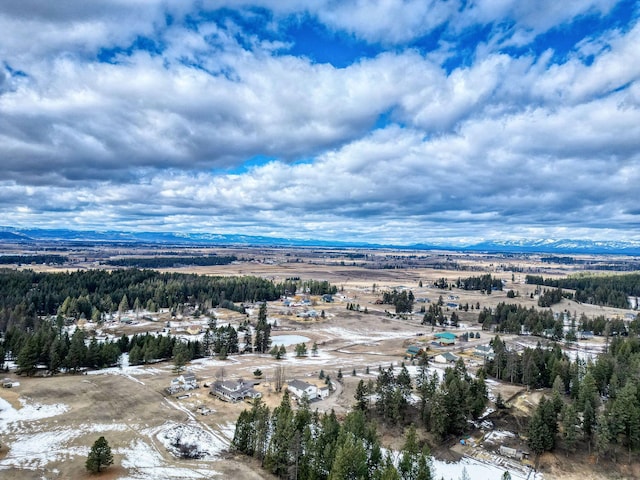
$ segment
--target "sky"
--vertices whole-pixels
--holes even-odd
[[[437,243],[465,244],[488,240],[570,239],[640,241],[640,6],[636,1],[558,0],[91,0],[2,0],[0,12],[0,224],[20,228],[217,233],[394,244]]]

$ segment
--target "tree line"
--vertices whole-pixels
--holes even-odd
[[[538,306],[543,307],[550,307],[553,305],[561,302],[562,298],[573,298],[573,294],[567,292],[563,292],[562,288],[556,288],[554,289],[546,289],[539,295],[538,302]]]
[[[527,308],[517,304],[509,304],[501,302],[493,309],[485,308],[480,312],[477,323],[481,323],[483,330],[491,330],[495,328],[495,331],[505,333],[520,334],[523,330],[534,335],[541,336],[546,331],[553,331],[552,335],[558,339],[562,338],[563,334],[563,321],[555,318],[551,310],[538,310],[533,307]]]
[[[278,283],[254,276],[232,277],[211,277],[192,274],[162,273],[150,270],[127,269],[110,272],[102,270],[79,271],[64,273],[39,273],[31,271],[17,271],[0,269],[0,333],[13,325],[26,329],[36,329],[40,317],[59,314],[69,317],[100,320],[104,314],[124,308],[123,299],[127,298],[126,307],[143,308],[152,311],[162,308],[176,309],[185,305],[199,306],[203,310],[222,305],[231,306],[236,303],[274,300],[285,294],[295,293],[299,288],[311,294],[335,293],[337,289],[325,281],[289,281]]]
[[[382,299],[382,304],[391,304],[395,306],[396,313],[411,313],[413,310],[413,306],[415,299],[413,292],[410,290],[403,290],[400,292],[395,289],[394,290],[383,292]]]
[[[128,257],[117,259],[111,259],[104,262],[106,265],[147,269],[162,268],[170,268],[184,266],[207,266],[226,265],[239,260],[235,255],[227,256],[207,255],[209,256],[186,257],[182,256],[174,257]]]
[[[499,278],[495,278],[490,274],[487,274],[479,276],[473,276],[462,279],[458,278],[455,287],[466,290],[480,290],[489,293],[493,290],[502,290],[503,288],[502,280]]]
[[[52,264],[59,265],[69,262],[69,257],[55,254],[42,254],[38,255],[0,255],[0,264]]]
[[[535,275],[526,275],[526,282],[530,284],[575,290],[574,299],[579,302],[600,305],[604,305],[619,308],[629,308],[628,296],[640,296],[640,274],[634,272],[633,274],[592,276],[583,275],[564,278],[545,278]]]
[[[381,368],[375,384],[365,384],[361,380],[356,390],[356,407],[379,419],[390,426],[405,426],[409,423],[415,422],[440,439],[465,432],[468,426],[468,421],[478,419],[486,406],[487,394],[484,372],[473,379],[466,370],[464,363],[461,359],[452,367],[446,368],[441,380],[436,372],[430,373],[426,357],[420,359],[415,385],[403,364],[396,376],[393,366],[386,369]],[[419,398],[419,402],[415,405],[408,401],[414,391]],[[373,408],[366,399],[371,395],[375,395],[377,399]]]
[[[81,370],[90,368],[95,369],[117,366],[123,353],[129,353],[129,363],[133,365],[152,363],[173,358],[178,353],[183,364],[194,358],[202,357],[206,353],[200,341],[189,341],[185,342],[170,335],[134,334],[131,338],[124,335],[117,339],[100,341],[94,336],[89,336],[83,329],[75,329],[71,335],[63,326],[62,319],[42,321],[35,331],[25,331],[12,326],[0,340],[0,365],[8,358],[15,360],[18,374],[33,375],[39,368],[46,369],[51,375],[63,372],[76,373]]]
[[[272,411],[258,399],[252,408],[241,413],[236,425],[232,446],[235,450],[258,459],[264,468],[280,478],[321,480],[365,479],[384,480],[400,479],[429,480],[433,478],[428,449],[419,445],[415,429],[409,429],[397,463],[388,451],[384,453],[374,423],[360,410],[351,411],[341,423],[333,411],[320,415],[317,411],[311,412],[306,401],[296,412],[292,409],[289,394],[285,391],[280,405]]]

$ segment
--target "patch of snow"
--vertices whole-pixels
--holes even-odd
[[[10,449],[7,455],[0,463],[0,469],[5,469],[11,467],[15,467],[32,470],[45,468],[47,464],[51,462],[64,460],[69,454],[69,449],[65,447],[67,443],[78,435],[78,431],[71,429],[58,429],[45,432],[18,435],[10,444]]]
[[[0,397],[0,431],[5,431],[9,423],[16,422],[25,422],[43,419],[59,415],[68,411],[68,406],[61,404],[56,404],[44,405],[35,403],[31,404],[25,399],[20,399],[22,406],[18,411],[8,402]]]
[[[340,327],[327,327],[318,331],[328,333],[330,339],[338,339],[355,343],[366,343],[395,338],[405,338],[410,335],[405,331],[376,331],[368,330],[356,331],[350,330]]]
[[[512,432],[508,431],[500,430],[495,430],[488,433],[484,438],[485,441],[490,442],[499,442],[505,439],[510,438],[516,438],[516,434]]]
[[[189,361],[189,368],[193,367],[195,369],[205,369],[203,368],[222,366],[229,365],[229,363],[241,363],[238,359],[233,357],[229,357],[225,360],[220,360],[215,357],[204,357]]]
[[[490,407],[486,407],[484,411],[482,413],[479,418],[481,420],[488,416],[496,411],[494,408]]]
[[[470,478],[486,480],[501,480],[505,471],[509,471],[513,480],[543,480],[542,474],[529,475],[529,471],[519,471],[515,470],[509,466],[505,467],[496,464],[483,462],[477,459],[467,457],[463,457],[460,461],[453,463],[449,463],[432,458],[432,462],[434,473],[434,478],[449,480],[457,480],[461,478],[465,468]]]
[[[129,448],[119,449],[115,452],[123,455],[122,466],[130,470],[127,477],[120,480],[146,480],[151,478],[156,479],[178,480],[197,479],[208,479],[213,475],[220,475],[220,473],[210,469],[203,468],[202,464],[192,468],[185,466],[181,468],[169,466],[159,452],[147,443],[140,440],[131,443]]]
[[[229,443],[226,439],[208,432],[196,425],[190,424],[180,424],[170,423],[165,426],[157,435],[158,440],[163,444],[168,451],[178,458],[209,458],[217,456],[228,448]]]

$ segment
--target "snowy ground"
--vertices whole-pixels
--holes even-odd
[[[431,462],[433,478],[439,480],[462,480],[465,470],[471,480],[501,480],[505,471],[510,472],[512,480],[543,480],[542,474],[531,471],[526,467],[519,465],[514,465],[508,460],[496,455],[491,455],[491,463],[465,456],[457,462],[447,462],[431,458]],[[390,451],[395,464],[399,463],[400,457],[400,453],[396,451]],[[383,448],[383,454],[386,454],[387,450]]]
[[[63,461],[70,457],[88,455],[88,448],[74,447],[69,444],[76,438],[86,434],[110,431],[124,431],[127,427],[121,424],[98,424],[84,425],[74,428],[63,426],[56,426],[41,432],[39,426],[41,420],[59,416],[69,411],[68,405],[60,404],[41,405],[21,399],[22,408],[16,409],[4,399],[0,398],[0,433],[4,436],[11,437],[10,449],[4,459],[0,460],[0,471],[15,467],[32,470],[46,468],[49,463],[56,461]]]
[[[334,326],[329,326],[317,330],[318,333],[324,333],[328,339],[337,339],[354,343],[363,344],[370,343],[374,344],[379,341],[395,338],[406,338],[409,334],[406,328],[398,331],[372,331],[371,329],[355,330]]]
[[[433,459],[432,463],[436,479],[457,480],[463,478],[463,473],[464,469],[472,480],[500,480],[505,471],[509,471],[513,480],[543,480],[542,474],[529,474],[529,470],[516,470],[512,467],[507,465],[503,466],[498,463],[502,461],[497,456],[492,463],[486,463],[473,458],[465,457],[458,462],[448,463]]]
[[[205,464],[199,463],[193,463],[185,465],[181,468],[177,468],[166,463],[162,455],[155,447],[144,441],[140,440],[135,440],[128,447],[117,452],[123,455],[122,466],[130,471],[128,476],[120,480],[136,480],[159,479],[183,480],[192,479],[208,479],[215,475],[220,475],[215,470],[208,468]]]
[[[45,405],[21,399],[22,407],[17,409],[0,397],[0,433],[9,445],[9,450],[0,463],[0,479],[4,470],[16,469],[36,471],[49,471],[57,477],[59,472],[49,466],[55,462],[63,462],[87,456],[89,449],[86,442],[77,440],[88,435],[131,431],[133,439],[128,446],[115,449],[113,453],[123,455],[122,466],[129,470],[126,479],[137,480],[153,478],[174,479],[205,479],[220,474],[211,467],[210,461],[215,460],[228,448],[233,437],[235,426],[231,422],[218,425],[216,431],[205,425],[197,423],[193,415],[175,403],[168,402],[170,406],[189,414],[190,420],[186,423],[168,422],[160,427],[143,429],[138,426],[119,423],[99,423],[71,425],[55,419],[72,410],[63,403]],[[178,444],[189,445],[202,454],[201,461],[182,464],[178,467],[163,456],[163,449],[179,458]],[[47,421],[47,427],[43,428],[43,421]]]

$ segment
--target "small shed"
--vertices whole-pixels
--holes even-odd
[[[518,460],[523,460],[528,453],[524,452],[520,450],[502,445],[499,450],[500,454],[502,455],[510,458],[514,458]]]

